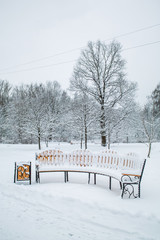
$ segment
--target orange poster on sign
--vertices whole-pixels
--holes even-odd
[[[29,180],[30,174],[30,165],[24,164],[22,166],[18,166],[17,169],[17,181],[22,181]]]

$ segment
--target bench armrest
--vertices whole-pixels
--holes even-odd
[[[140,177],[140,175],[136,174],[132,174],[122,173],[123,176],[133,176]]]
[[[138,183],[140,180],[140,175],[130,174],[122,174],[121,181],[123,183]]]

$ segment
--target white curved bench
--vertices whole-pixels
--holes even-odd
[[[110,151],[106,151],[99,153],[93,153],[87,150],[80,150],[74,151],[70,153],[64,153],[60,150],[55,149],[53,150],[47,150],[36,154],[36,182],[40,182],[40,173],[57,172],[64,172],[64,181],[67,182],[68,180],[68,172],[75,172],[88,173],[88,183],[90,183],[90,177],[92,173],[94,176],[94,184],[96,184],[96,175],[103,175],[109,177],[109,187],[111,190],[111,179],[113,178],[119,181],[122,191],[122,198],[127,193],[129,197],[133,196],[136,197],[140,197],[140,185],[145,164],[146,161],[141,161],[136,154],[121,155],[114,151],[108,150]],[[138,194],[135,195],[134,189],[134,185],[138,185]]]

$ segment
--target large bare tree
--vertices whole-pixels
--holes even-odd
[[[106,121],[105,110],[106,108],[111,109],[126,95],[131,91],[135,89],[135,84],[129,84],[125,79],[125,75],[124,71],[125,63],[121,56],[121,45],[117,42],[114,41],[107,45],[100,41],[94,42],[89,42],[87,47],[81,53],[79,60],[74,68],[73,75],[71,79],[71,88],[72,90],[85,92],[86,94],[90,95],[99,103],[100,109],[100,118],[99,116],[101,139],[101,145],[106,147]]]

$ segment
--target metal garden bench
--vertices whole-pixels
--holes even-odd
[[[40,174],[52,172],[64,172],[64,180],[65,182],[69,181],[69,172],[86,173],[88,174],[88,183],[90,183],[90,179],[92,174],[94,177],[94,184],[96,184],[96,175],[101,175],[109,177],[109,189],[111,189],[112,178],[118,180],[120,184],[122,191],[121,195],[122,199],[127,194],[129,198],[132,197],[140,197],[140,186],[145,165],[146,160],[140,160],[136,154],[121,155],[114,151],[109,150],[99,153],[91,153],[90,151],[80,150],[74,151],[70,153],[64,153],[59,150],[56,149],[52,150],[48,150],[40,152],[36,154],[36,182],[40,184]],[[137,193],[135,193],[135,186],[137,186]]]

